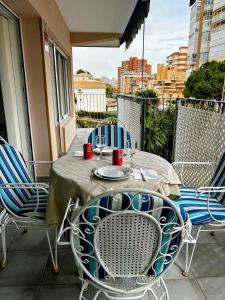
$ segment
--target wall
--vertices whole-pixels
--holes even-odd
[[[69,146],[69,142],[71,142],[75,135],[75,124],[74,106],[72,84],[72,49],[70,39],[70,33],[64,20],[54,0],[20,0],[3,0],[21,19],[21,30],[27,87],[28,99],[30,110],[30,118],[33,144],[34,158],[40,160],[54,160],[58,158],[59,151],[58,147],[57,134],[58,129],[55,123],[53,109],[53,101],[50,60],[49,52],[45,48],[43,44],[43,30],[45,30],[49,36],[63,51],[66,54],[70,68],[69,69],[69,78],[71,106],[71,114],[62,122],[62,137],[63,151],[67,150]],[[38,168],[38,176],[44,175],[48,170]]]

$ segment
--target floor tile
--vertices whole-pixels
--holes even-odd
[[[18,229],[14,226],[9,225],[11,226],[6,226],[6,243],[7,249],[9,249],[13,240],[15,239],[18,234]],[[0,237],[0,251],[2,248],[2,241]]]
[[[39,284],[42,281],[44,272],[49,254],[49,251],[39,250],[34,251],[13,251],[8,253],[8,258],[6,268],[0,272],[0,286],[8,286],[35,285]]]
[[[5,300],[36,300],[36,296],[39,289],[39,287],[34,287],[36,286],[31,287],[31,286],[29,287],[0,287],[0,299]]]
[[[80,286],[79,284],[74,285],[70,286],[43,286],[40,288],[39,295],[37,298],[39,300],[79,300]]]
[[[71,250],[69,249],[65,249],[65,247],[59,247],[58,260],[59,270],[59,274],[55,275],[52,271],[53,268],[51,259],[49,256],[49,258],[45,272],[44,277],[43,284],[66,284],[75,283],[79,282],[77,273],[78,274],[76,265],[75,264],[74,257]]]
[[[216,278],[205,278],[197,280],[199,284],[204,291],[208,300],[224,300],[225,298],[225,277],[218,277]]]
[[[23,234],[23,230],[18,231],[14,238],[9,247],[10,250],[38,250],[36,249],[43,250],[47,250],[49,249],[46,235],[46,228],[28,228],[28,232]]]
[[[206,300],[206,299],[202,291],[195,280],[189,279],[187,280],[167,280],[166,282],[171,300]],[[215,299],[210,299],[213,300]]]
[[[225,276],[225,252],[223,248],[217,244],[198,244],[194,255],[193,260],[191,267],[191,271],[196,279],[196,277],[208,277],[221,276]],[[181,252],[184,253],[184,247]]]

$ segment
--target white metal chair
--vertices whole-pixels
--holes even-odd
[[[197,233],[195,237],[191,237],[190,241],[186,245],[186,263],[183,275],[188,276],[191,265],[196,248],[197,241],[201,232],[210,231],[208,232],[221,231],[225,231],[225,151],[218,161],[218,162],[207,163],[201,162],[176,162],[172,164],[175,168],[179,166],[181,171],[180,175],[182,183],[185,184],[185,181],[183,177],[183,168],[193,167],[197,167],[201,166],[203,167],[211,165],[215,167],[214,175],[212,177],[209,186],[205,187],[194,188],[189,186],[180,186],[181,197],[175,201],[181,208],[186,211],[190,220],[194,226],[193,228],[197,226],[198,228]],[[189,247],[191,243],[193,247],[189,256]]]
[[[92,300],[96,300],[101,293],[108,299],[139,299],[144,296],[147,292],[151,293],[155,299],[169,299],[169,293],[162,276],[170,268],[177,256],[186,237],[187,233],[184,222],[178,207],[170,200],[160,194],[146,190],[124,189],[123,190],[113,191],[103,194],[88,202],[72,219],[64,216],[68,223],[67,229],[64,226],[64,233],[68,230],[70,233],[70,242],[82,283],[79,300],[86,299],[84,293],[87,289],[89,284],[96,288],[96,293]],[[163,291],[159,297],[154,290],[156,283],[162,284]],[[67,211],[71,215],[72,209],[70,209],[72,204],[70,201]]]
[[[45,218],[46,207],[48,198],[48,185],[44,183],[39,183],[33,182],[30,175],[25,161],[21,153],[2,139],[4,143],[0,147],[0,200],[4,208],[0,216],[1,221],[0,226],[2,235],[3,255],[2,268],[5,267],[6,257],[5,226],[10,222],[25,228],[32,226],[43,226],[48,227]],[[48,240],[51,253],[52,251],[50,240],[48,235]],[[32,160],[31,164],[40,163]],[[58,272],[58,268],[55,268],[55,272]],[[56,229],[56,238],[57,236],[57,227]],[[53,163],[51,162],[43,162],[46,163]]]

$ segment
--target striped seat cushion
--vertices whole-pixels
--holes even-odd
[[[0,145],[0,184],[15,183],[32,183],[32,180],[30,176],[25,162],[21,153],[15,148],[8,144]],[[27,189],[19,188],[12,189],[8,188],[7,189],[3,188],[5,189],[0,189],[0,194],[1,198],[4,203],[9,209],[11,211],[18,216],[22,216],[35,210],[36,205],[37,201],[37,191],[32,188]],[[46,211],[46,207],[48,195],[48,192],[44,190],[39,190],[39,200],[40,204],[37,212],[42,212],[42,213]]]
[[[129,131],[122,127],[114,125],[103,125],[105,126],[100,126],[94,129],[91,133],[88,138],[88,142],[92,144],[94,149],[96,146],[97,140],[97,136],[104,135],[106,139],[106,146],[108,146],[120,148],[125,148],[127,141],[131,140],[131,135]]]
[[[213,221],[212,216],[217,219],[221,220],[225,220],[225,207],[215,198],[210,198],[209,202],[210,212],[212,215],[210,215],[207,206],[207,193],[205,196],[201,194],[201,197],[196,197],[195,194],[196,189],[187,188],[189,189],[183,188],[181,188],[181,196],[180,198],[175,200],[175,202],[179,205],[181,209],[185,210],[189,217],[189,218],[193,225],[196,225],[207,224]]]
[[[84,266],[91,275],[100,279],[106,278],[106,271],[96,263],[95,253],[93,253],[93,249],[94,233],[92,226],[87,224],[93,224],[97,218],[101,220],[113,213],[113,212],[126,210],[128,206],[130,210],[136,210],[144,212],[147,212],[160,222],[162,227],[165,220],[172,223],[168,227],[169,232],[164,229],[162,233],[161,250],[155,262],[147,272],[148,276],[153,276],[158,275],[164,271],[171,263],[175,254],[174,250],[181,240],[181,234],[171,233],[176,223],[180,225],[180,220],[177,213],[176,215],[171,209],[173,206],[170,201],[166,201],[159,197],[148,194],[137,195],[129,193],[128,195],[123,194],[121,198],[116,200],[111,196],[105,196],[94,201],[90,201],[90,205],[85,210],[78,215],[79,222],[75,223],[82,233],[80,238],[76,236],[75,240],[75,244],[80,246],[81,250],[81,258],[84,262],[87,257],[85,253],[92,253],[92,257],[88,257],[88,262]],[[168,257],[168,261],[165,265],[162,257],[161,259],[162,254]],[[88,278],[87,272],[81,272],[80,277]],[[153,209],[153,212],[149,211]],[[184,215],[186,219],[186,214],[184,214]]]

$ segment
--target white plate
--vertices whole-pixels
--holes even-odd
[[[114,147],[104,147],[102,151],[102,154],[105,155],[112,155],[114,149],[118,149]],[[99,148],[95,148],[94,151],[96,154],[100,154],[100,149]]]
[[[114,180],[121,180],[126,179],[130,177],[132,173],[132,170],[129,168],[121,166],[103,166],[105,167],[100,167],[95,170],[95,175],[103,179]]]

